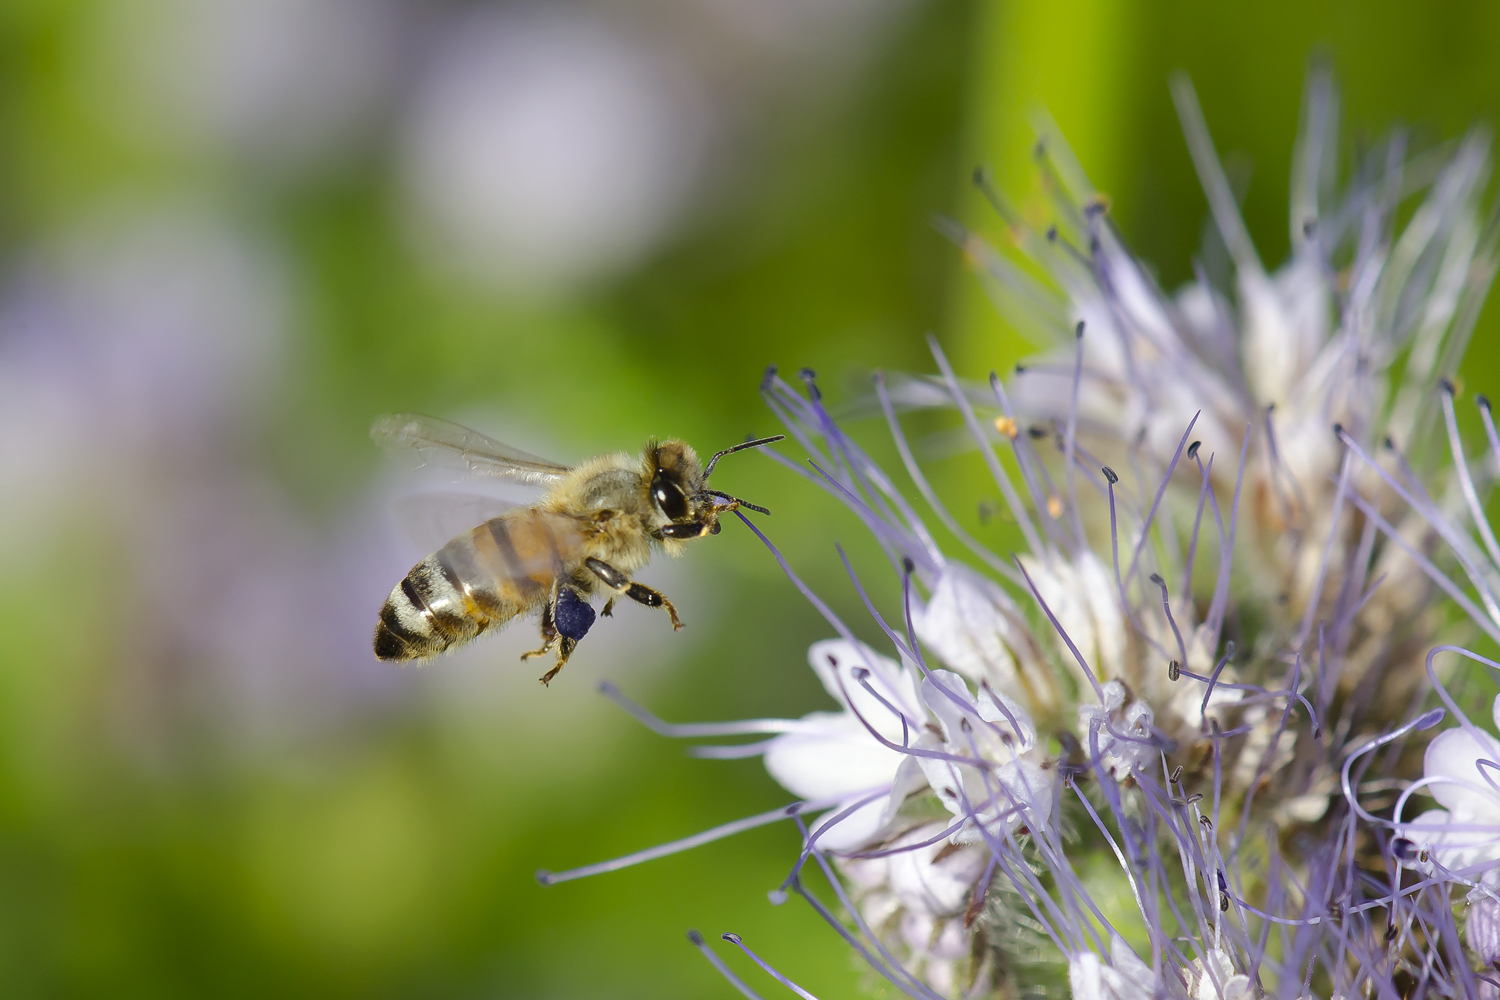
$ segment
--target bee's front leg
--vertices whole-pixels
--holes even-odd
[[[683,626],[674,606],[663,594],[643,584],[631,581],[625,573],[599,559],[590,557],[585,564],[605,585],[644,606],[665,608],[670,617],[674,630],[680,630]]]

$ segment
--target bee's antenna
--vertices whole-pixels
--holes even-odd
[[[757,439],[749,440],[714,454],[707,464],[703,476],[703,482],[707,481],[718,461],[725,456],[741,451],[773,444],[785,439],[785,435],[775,435]],[[748,504],[743,505],[749,508],[759,510]]]
[[[705,490],[700,490],[697,496],[713,496],[730,502],[733,506],[746,508],[769,516],[771,512],[766,508],[748,502],[721,491]]]

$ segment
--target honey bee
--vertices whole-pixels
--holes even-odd
[[[375,421],[371,437],[387,448],[413,450],[430,462],[460,465],[469,475],[495,477],[542,487],[546,492],[532,505],[513,508],[456,537],[413,567],[384,602],[374,636],[374,652],[381,660],[422,661],[462,645],[520,615],[539,610],[542,647],[522,655],[522,660],[556,651],[556,662],[540,679],[545,686],[560,671],[596,619],[589,599],[602,588],[611,594],[601,613],[608,616],[620,596],[667,612],[675,631],[683,627],[675,607],[662,593],[631,578],[659,549],[678,557],[689,541],[720,532],[719,517],[742,508],[769,515],[768,510],[706,486],[717,461],[727,455],[781,441],[784,435],[751,440],[715,453],[705,467],[689,444],[677,439],[648,442],[640,458],[612,452],[569,467],[532,456],[455,423],[410,414],[392,414]]]

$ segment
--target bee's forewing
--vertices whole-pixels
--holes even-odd
[[[398,498],[391,503],[392,515],[405,536],[423,553],[435,551],[455,537],[521,504],[515,502],[481,495],[446,492],[425,492]]]
[[[414,452],[424,464],[456,470],[470,478],[498,478],[541,486],[549,486],[559,481],[570,471],[568,467],[524,452],[457,423],[415,414],[400,413],[386,415],[377,419],[371,429],[371,438],[391,453]]]

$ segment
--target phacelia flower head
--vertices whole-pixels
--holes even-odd
[[[1009,319],[1050,346],[1009,379],[962,382],[934,340],[934,377],[875,377],[873,395],[911,488],[870,457],[826,406],[813,372],[794,383],[768,371],[762,393],[808,461],[772,456],[842,501],[874,538],[899,582],[900,603],[879,600],[844,559],[869,622],[842,621],[747,519],[838,637],[814,645],[809,660],[838,708],[793,719],[671,726],[613,694],[655,730],[674,736],[770,734],[765,742],[697,749],[704,756],[764,755],[768,772],[799,800],[791,806],[551,881],[626,864],[757,824],[793,819],[803,846],[773,901],[805,900],[894,991],[924,1000],[1020,995],[1031,987],[1084,1000],[1480,995],[1474,956],[1490,954],[1492,831],[1500,820],[1500,740],[1466,722],[1431,742],[1422,781],[1403,781],[1401,769],[1446,713],[1423,710],[1440,679],[1420,663],[1446,621],[1434,597],[1451,595],[1481,628],[1500,638],[1500,544],[1452,525],[1453,510],[1481,510],[1468,470],[1432,497],[1436,435],[1451,422],[1451,377],[1495,269],[1496,228],[1481,225],[1478,204],[1489,166],[1482,134],[1413,158],[1399,134],[1377,146],[1337,185],[1337,96],[1327,74],[1313,73],[1293,169],[1292,259],[1270,272],[1251,245],[1190,86],[1173,85],[1188,140],[1230,268],[1168,295],[1126,247],[1101,196],[1048,125],[1037,146],[1044,203],[1015,206],[980,178],[1014,245],[1002,251],[947,223]],[[902,419],[914,407],[953,414],[1013,521],[1016,554],[985,544],[928,481]],[[1471,913],[1466,952],[1448,882],[1473,875]],[[1431,794],[1442,808],[1403,819],[1407,798]],[[821,871],[827,891],[810,888],[808,870]],[[1447,574],[1459,563],[1469,590]]]

